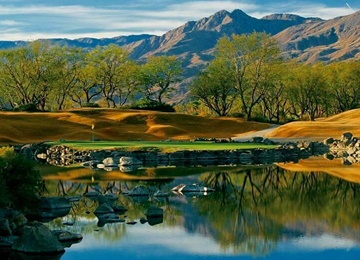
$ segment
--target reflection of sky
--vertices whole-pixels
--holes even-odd
[[[156,226],[143,225],[139,223],[133,226],[126,226],[126,235],[118,240],[113,241],[102,238],[96,238],[94,234],[87,234],[79,244],[74,244],[71,248],[67,248],[65,253],[61,259],[113,259],[117,258],[128,259],[192,259],[210,259],[233,258],[252,258],[251,253],[239,255],[233,255],[224,251],[212,238],[196,234],[187,233],[186,230],[179,227],[165,227],[161,224]],[[301,259],[304,257],[311,259],[321,259],[328,256],[332,259],[340,257],[344,259],[356,259],[360,254],[360,247],[358,243],[352,240],[325,234],[320,236],[306,236],[298,238],[293,238],[279,242],[276,248],[267,255],[260,257],[268,259]],[[104,227],[107,229],[111,228],[111,225]],[[99,233],[103,231],[100,227]],[[115,225],[125,225],[123,223]]]

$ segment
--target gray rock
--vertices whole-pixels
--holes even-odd
[[[324,155],[325,158],[329,160],[333,160],[334,159],[334,155],[329,153],[328,153]]]
[[[127,195],[130,196],[148,196],[150,195],[149,190],[147,187],[141,186],[137,186],[135,187],[131,190],[129,191]]]
[[[102,203],[104,204],[99,205],[95,211],[94,214],[98,216],[98,215],[110,213],[114,213],[114,211],[111,206],[110,206],[106,203]]]
[[[24,226],[23,230],[23,234],[15,241],[12,247],[12,250],[21,252],[34,254],[49,253],[57,253],[64,252],[64,248],[61,244],[46,226],[40,223],[36,222],[32,224]]]
[[[152,195],[155,197],[168,197],[169,195],[169,193],[168,192],[164,192],[160,190],[158,190]]]
[[[262,143],[263,139],[263,137],[257,136],[255,137],[253,137],[252,140],[253,143]]]
[[[327,138],[322,142],[326,145],[329,145],[334,143],[335,139],[334,141],[334,138],[333,138],[329,137],[331,138]]]
[[[15,211],[14,210],[13,215],[10,219],[10,227],[13,231],[19,229],[23,227],[28,223],[28,219],[26,218],[24,214],[23,214],[19,212]]]
[[[88,192],[83,195],[86,197],[91,198],[95,198],[99,196],[101,194],[99,192],[95,191],[90,191],[92,192]]]
[[[356,158],[352,157],[353,156],[349,156],[345,159],[352,164],[357,163],[357,162]]]
[[[353,135],[351,132],[347,132],[343,133],[341,137],[341,141],[345,142],[352,139]]]
[[[106,166],[117,166],[117,162],[119,161],[119,158],[108,157],[106,158],[101,162]]]
[[[54,209],[58,209],[71,208],[71,204],[70,204],[69,200],[64,197],[43,197],[41,198],[40,209],[44,209],[46,210],[50,209],[50,210]]]
[[[139,165],[133,165],[125,166],[119,165],[119,168],[120,172],[127,173],[136,171],[139,167]]]
[[[137,159],[132,157],[121,157],[119,161],[120,166],[125,166],[138,165],[142,165],[143,163]]]
[[[72,233],[68,231],[64,230],[51,230],[52,234],[57,238],[59,242],[77,241],[82,240],[82,238],[83,238],[81,234]]]
[[[147,210],[146,215],[148,218],[151,217],[162,217],[163,215],[163,209],[161,208],[155,207],[151,207]]]
[[[346,159],[348,158],[342,158],[342,164],[345,165],[352,165],[352,163],[351,162]]]
[[[346,149],[346,153],[349,155],[352,155],[356,153],[357,150],[356,147],[349,147]]]

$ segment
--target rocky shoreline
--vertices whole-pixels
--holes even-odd
[[[65,146],[49,146],[43,143],[38,144],[26,145],[20,148],[19,152],[25,156],[49,164],[59,166],[68,166],[76,164],[81,164],[86,167],[99,168],[110,171],[119,168],[125,171],[131,171],[131,167],[140,166],[150,167],[163,166],[186,166],[199,165],[203,166],[218,165],[255,165],[268,164],[278,162],[296,162],[314,155],[321,155],[328,152],[328,146],[321,142],[307,142],[303,142],[280,144],[275,148],[265,149],[211,150],[184,150],[172,152],[148,151],[144,150],[128,151],[124,151],[116,149],[82,150],[78,150]],[[251,143],[274,144],[271,140],[258,137],[254,137]]]
[[[58,166],[82,165],[91,168],[99,168],[110,171],[119,168],[124,172],[128,172],[139,166],[149,167],[166,166],[192,166],[196,165],[203,166],[228,165],[259,165],[280,162],[294,162],[314,156],[319,156],[324,155],[327,159],[342,158],[343,165],[349,165],[360,162],[360,138],[352,136],[352,133],[346,132],[338,139],[332,138],[328,138],[321,142],[315,141],[303,141],[284,143],[276,143],[269,139],[264,139],[261,137],[254,137],[249,143],[266,144],[277,144],[277,148],[265,149],[212,150],[183,150],[171,152],[151,151],[144,150],[128,151],[117,149],[77,150],[63,145],[59,146],[49,146],[44,143],[28,144],[17,148],[18,152],[29,158],[40,162]]]

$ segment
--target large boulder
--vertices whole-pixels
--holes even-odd
[[[22,235],[15,241],[12,247],[12,250],[26,253],[31,254],[43,254],[56,253],[60,253],[64,252],[64,248],[61,244],[48,228],[44,225],[38,222],[36,222],[29,225],[24,226]]]

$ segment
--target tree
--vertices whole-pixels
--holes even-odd
[[[21,105],[35,104],[40,110],[45,110],[52,86],[54,78],[54,68],[56,67],[54,61],[54,55],[52,46],[45,42],[34,42],[25,47],[1,51],[0,56],[1,56],[0,69],[1,76],[0,81],[3,91],[9,93],[7,97],[10,104],[14,107]]]
[[[288,105],[288,100],[285,94],[286,92],[286,86],[288,83],[288,77],[291,70],[292,64],[288,62],[282,62],[272,67],[270,72],[269,72],[266,84],[268,85],[266,88],[260,104],[262,112],[262,116],[269,121],[274,121],[278,123],[287,116],[289,108]]]
[[[81,52],[81,58],[78,62],[77,76],[76,79],[75,86],[70,93],[70,99],[81,107],[87,104],[93,103],[93,99],[99,96],[102,92],[102,90],[98,83],[96,76],[96,61],[92,59],[92,52]]]
[[[236,82],[235,86],[239,96],[242,106],[242,110],[249,120],[251,119],[254,107],[261,101],[268,86],[267,81],[269,71],[272,66],[278,62],[280,51],[277,42],[264,33],[258,33],[256,32],[248,35],[234,35],[230,38],[226,37],[220,39],[216,47],[217,52],[216,57],[222,59],[233,67],[233,76]]]
[[[52,85],[51,98],[53,101],[53,109],[61,110],[65,108],[65,104],[69,99],[72,94],[76,92],[75,88],[77,87],[80,75],[80,64],[84,57],[84,51],[78,48],[60,47],[54,47],[54,56],[55,54],[54,63],[57,65],[53,67],[53,71],[54,75]]]
[[[221,59],[214,59],[205,70],[197,76],[190,87],[191,93],[192,95],[202,101],[205,105],[207,107],[218,115],[221,116],[226,116],[230,111],[236,98],[235,79],[232,75],[231,66],[229,69],[228,63]]]
[[[323,115],[326,111],[328,97],[327,96],[327,87],[325,79],[323,76],[324,67],[322,64],[308,65],[303,64],[298,66],[294,69],[292,73],[291,83],[287,90],[287,96],[290,102],[292,112],[296,117],[303,118],[306,114],[312,122],[315,118]]]
[[[117,107],[117,104],[120,105],[124,104],[124,97],[126,102],[128,96],[133,92],[134,88],[128,88],[124,81],[128,69],[132,70],[133,63],[129,61],[128,54],[125,50],[116,45],[113,44],[102,48],[100,46],[92,51],[90,59],[95,69],[95,73],[97,82],[97,85],[101,87],[102,94],[105,99],[107,103],[108,107]],[[125,90],[124,85],[126,88]]]
[[[331,90],[334,96],[335,105],[336,111],[335,109],[334,113],[338,113],[353,109],[360,107],[360,61],[346,61],[348,62],[343,62],[331,64],[326,67],[327,72],[326,77]]]
[[[174,89],[172,86],[172,84],[179,81],[182,70],[180,61],[174,56],[153,56],[148,58],[146,63],[142,66],[141,71],[141,80],[145,96],[148,101],[153,102],[160,104],[164,104],[164,98],[168,97]]]

